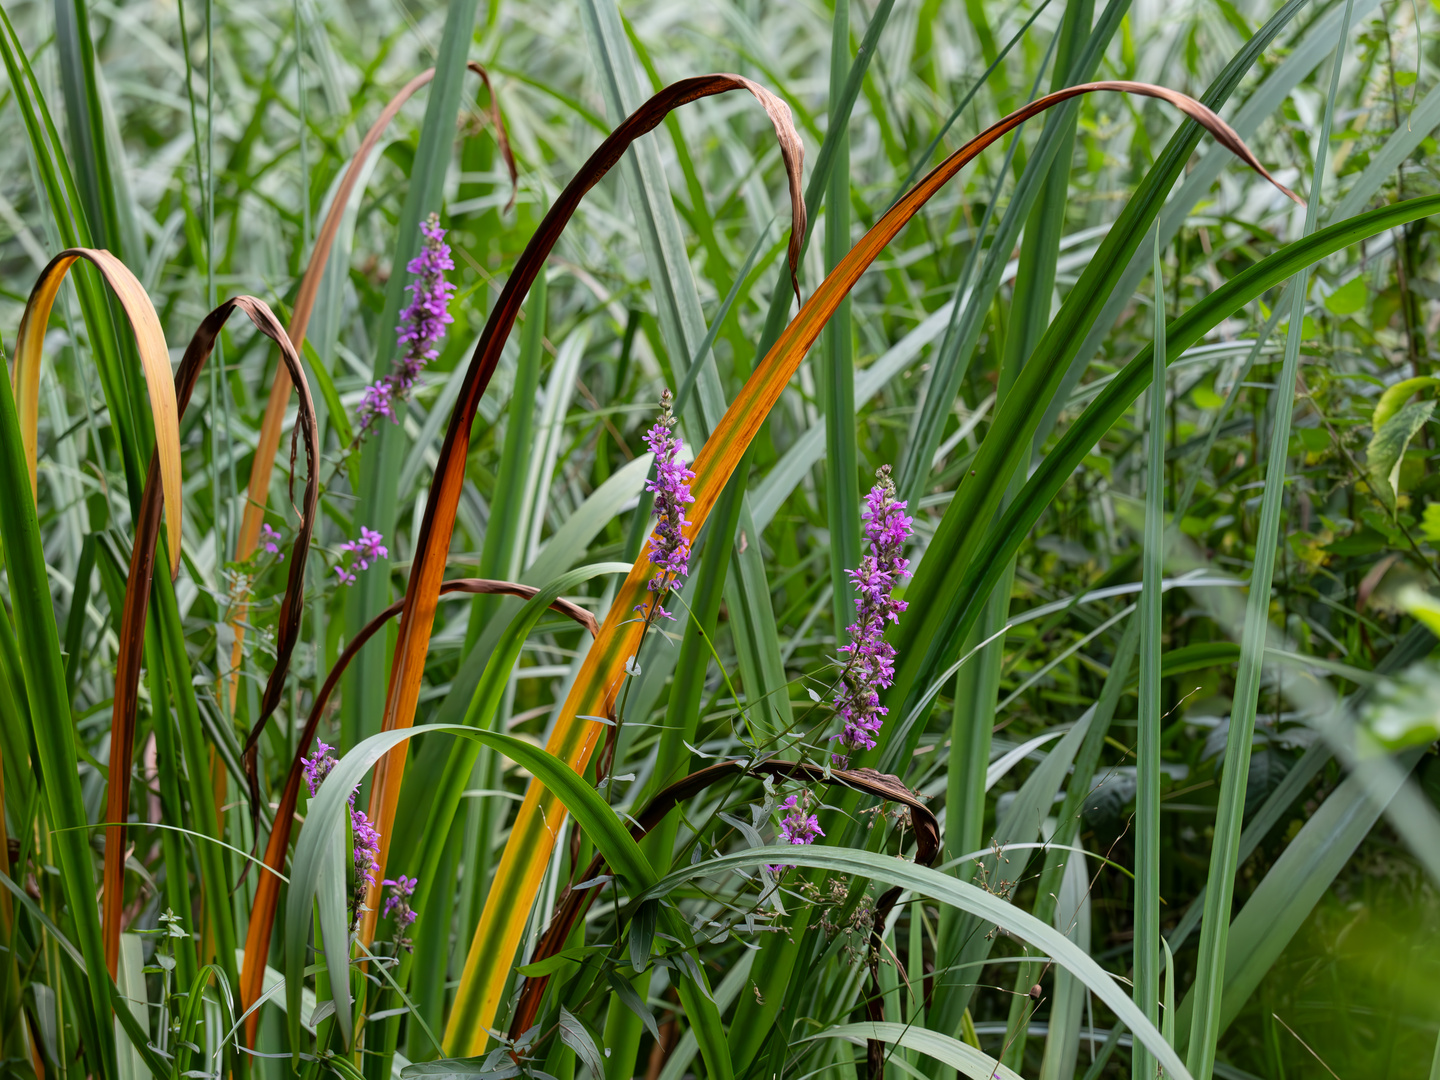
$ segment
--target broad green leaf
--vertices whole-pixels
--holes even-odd
[[[1369,296],[1369,290],[1363,274],[1358,274],[1348,282],[1331,292],[1324,300],[1325,307],[1333,314],[1343,316],[1355,314],[1364,308]]]
[[[1411,441],[1431,418],[1436,407],[1436,399],[1423,402],[1415,402],[1404,406],[1376,430],[1367,448],[1366,471],[1372,490],[1380,501],[1394,513],[1401,490],[1400,473],[1405,453]]]

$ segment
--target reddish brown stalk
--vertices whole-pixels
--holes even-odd
[[[759,84],[737,75],[713,74],[678,81],[657,93],[616,128],[562,191],[520,257],[493,310],[468,367],[440,454],[416,547],[387,694],[383,730],[408,728],[413,722],[428,645],[463,482],[471,428],[481,398],[493,374],[524,297],[581,200],[619,160],[634,140],[658,126],[671,111],[694,100],[734,90],[748,90],[764,107],[778,135],[792,195],[791,278],[798,297],[798,257],[805,226],[805,212],[800,193],[803,147],[786,104]],[[368,813],[382,834],[379,861],[383,872],[408,746],[402,742],[376,765]],[[372,889],[360,931],[363,942],[372,941],[379,902],[377,889]]]
[[[106,960],[112,976],[116,973],[122,920],[124,823],[128,809],[138,694],[147,616],[164,499],[157,455],[152,454],[138,518],[119,629],[106,814],[107,827],[104,867],[103,931]],[[265,302],[247,295],[227,300],[207,316],[191,340],[174,378],[178,413],[183,416],[201,372],[227,319],[237,308],[279,346],[283,365],[299,394],[299,413],[291,449],[291,484],[297,442],[304,436],[307,474],[303,509],[299,509],[286,589],[279,613],[275,663],[264,693],[265,708],[272,710],[278,703],[298,634],[304,599],[304,572],[318,495],[318,437],[314,407],[296,350],[281,325]],[[190,762],[189,768],[202,767],[202,763]]]
[[[375,634],[402,611],[404,601],[400,599],[375,616],[349,641],[327,676],[315,700],[292,759],[265,852],[264,863],[271,872],[259,874],[251,912],[240,982],[242,1009],[249,1009],[263,990],[263,978],[280,891],[280,877],[292,834],[304,760],[336,686],[357,653]],[[488,579],[465,578],[448,580],[441,585],[441,595],[503,594],[530,600],[539,590],[531,585]],[[581,624],[593,636],[599,631],[594,614],[567,599],[557,598],[549,607]],[[257,1011],[246,1018],[246,1044],[253,1046],[259,1015]]]

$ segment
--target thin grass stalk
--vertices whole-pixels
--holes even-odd
[[[96,60],[90,31],[87,6],[79,0],[57,0],[54,6],[56,43],[59,59],[60,78],[71,150],[77,161],[77,176],[84,212],[97,246],[111,250],[122,260],[138,262],[142,252],[126,252],[120,227],[113,178],[103,124],[103,111],[96,76]]]
[[[1160,799],[1162,718],[1161,713],[1162,587],[1166,538],[1164,517],[1166,369],[1164,271],[1159,233],[1154,234],[1154,358],[1148,402],[1145,521],[1142,560],[1142,588],[1137,611],[1140,627],[1140,675],[1136,756],[1137,779],[1134,905],[1135,931],[1133,946],[1134,1001],[1153,1023],[1158,1020],[1159,978],[1161,818]],[[1136,1047],[1132,1060],[1132,1078],[1148,1080],[1155,1075],[1155,1059],[1144,1047]]]
[[[848,296],[837,308],[824,330],[817,372],[822,389],[826,448],[824,468],[827,518],[832,556],[829,561],[832,590],[832,606],[837,647],[849,640],[845,629],[854,613],[854,589],[847,571],[860,562],[860,517],[851,304]],[[850,248],[850,176],[849,109],[844,107],[844,89],[850,66],[850,0],[835,0],[831,26],[830,99],[834,106],[828,122],[835,129],[834,160],[825,195],[824,263],[827,274],[838,265]]]
[[[1307,265],[1291,280],[1292,299],[1283,366],[1271,396],[1275,406],[1241,648],[1221,782],[1193,997],[1195,1002],[1187,1063],[1196,1080],[1211,1080],[1220,1028],[1230,911],[1238,862],[1249,765],[1269,617],[1271,584],[1280,522],[1309,270]],[[1317,145],[1302,237],[1314,233],[1324,181],[1344,44],[1348,39],[1354,0],[1348,0],[1333,55],[1328,94]]]

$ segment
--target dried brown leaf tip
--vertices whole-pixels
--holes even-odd
[[[795,126],[788,104],[766,88],[753,81],[737,75],[729,75],[752,94],[766,111],[774,127],[786,171],[792,208],[792,225],[787,257],[791,274],[792,286],[798,303],[801,299],[798,284],[798,266],[807,225],[807,212],[804,202],[802,185],[804,154],[803,142]]]

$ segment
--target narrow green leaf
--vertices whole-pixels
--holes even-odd
[[[1237,676],[1219,794],[1195,982],[1191,994],[1196,1003],[1192,1016],[1187,1063],[1198,1080],[1211,1080],[1221,1024],[1230,912],[1236,875],[1252,743],[1271,600],[1271,583],[1277,546],[1298,366],[1308,273],[1308,265],[1296,275],[1291,288],[1291,308],[1283,366],[1274,391],[1275,406]],[[1318,138],[1303,234],[1308,238],[1315,230],[1343,57],[1342,47],[1348,41],[1354,0],[1346,0],[1345,14],[1334,47],[1328,98]]]

